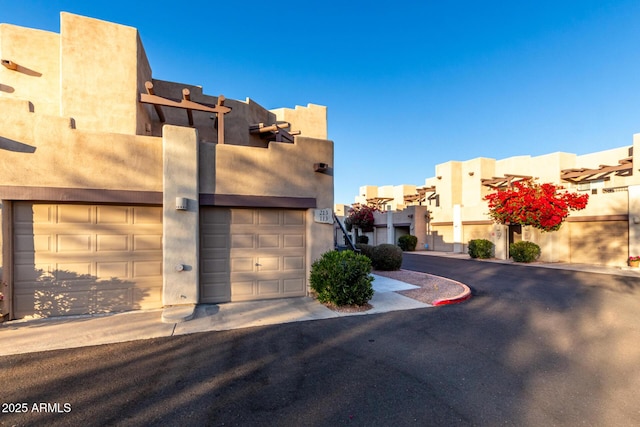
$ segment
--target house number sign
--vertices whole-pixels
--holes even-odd
[[[333,223],[333,213],[331,208],[326,208],[324,209],[315,209],[314,212],[314,221],[318,223],[334,224]]]

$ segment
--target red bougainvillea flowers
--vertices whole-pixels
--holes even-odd
[[[561,187],[549,183],[539,184],[530,179],[514,182],[511,187],[504,189],[498,189],[483,198],[488,201],[489,215],[496,222],[502,224],[516,224],[532,226],[544,231],[555,231],[559,229],[564,221],[568,216],[570,211],[581,210],[585,208],[588,202],[588,194],[579,194],[563,191]]]

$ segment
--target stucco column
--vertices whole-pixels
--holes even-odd
[[[387,205],[386,208],[387,230],[387,242],[385,243],[391,244],[395,244],[394,239],[393,215],[393,212],[390,205]]]
[[[198,138],[196,129],[166,125],[163,128],[163,303],[165,307],[162,320],[170,323],[188,320],[193,317],[194,311],[199,298],[199,214],[198,161]]]
[[[462,234],[461,208],[461,207],[458,203],[453,206],[453,253],[463,253]]]
[[[508,240],[508,227],[504,225],[500,224],[494,224],[492,233],[495,253],[495,258],[498,259],[505,259],[505,260],[509,258],[509,254],[507,246]]]
[[[636,256],[640,255],[640,185],[628,186],[628,204],[629,208],[628,212],[629,218],[628,222],[629,226],[629,241],[628,256]]]

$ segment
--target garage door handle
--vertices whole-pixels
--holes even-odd
[[[261,266],[261,264],[259,263],[255,263],[255,266]]]

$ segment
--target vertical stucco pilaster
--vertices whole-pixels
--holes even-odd
[[[632,185],[628,187],[628,203],[629,209],[628,213],[629,217],[628,221],[629,231],[629,245],[628,252],[629,256],[636,256],[640,255],[640,185]]]
[[[495,256],[496,259],[501,259],[505,260],[509,258],[509,254],[507,246],[508,240],[507,226],[500,224],[494,224],[492,234],[494,246]]]
[[[453,253],[463,253],[462,232],[461,204],[454,204],[453,207],[453,241],[454,239],[453,248]]]
[[[394,235],[393,216],[393,212],[390,205],[387,205],[386,209],[387,231],[387,239],[385,243],[390,244],[394,244]]]
[[[168,125],[163,127],[163,305],[168,306],[197,304],[199,296],[199,196],[198,173],[198,138],[196,129]],[[187,210],[176,210],[176,198],[187,198]]]

